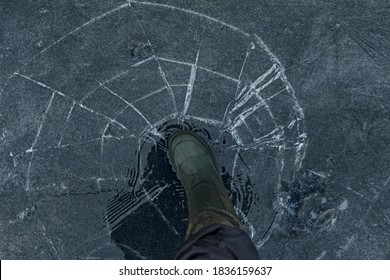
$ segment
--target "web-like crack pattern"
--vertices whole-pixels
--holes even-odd
[[[8,150],[15,161],[5,180],[21,180],[32,207],[43,197],[52,195],[40,186],[44,181],[51,182],[52,186],[74,184],[70,193],[59,189],[67,196],[97,194],[104,214],[102,228],[94,240],[111,235],[132,215],[139,215],[138,210],[147,205],[152,207],[177,240],[181,240],[176,221],[172,221],[160,196],[172,188],[172,182],[149,179],[154,170],[149,170],[145,154],[150,149],[167,149],[163,144],[170,132],[166,123],[184,127],[187,122],[212,129],[210,142],[225,151],[224,163],[229,178],[230,190],[238,211],[257,246],[261,247],[268,239],[280,214],[277,207],[263,233],[256,219],[261,211],[253,201],[262,188],[269,188],[278,195],[281,180],[285,173],[300,168],[307,146],[303,112],[285,75],[283,66],[258,36],[249,34],[236,27],[199,13],[167,5],[130,0],[114,9],[92,19],[50,44],[13,74],[2,88],[0,97],[11,103],[9,95],[13,89],[27,82],[41,89],[48,97],[41,116],[36,123],[35,135],[28,149],[15,152],[11,143]],[[127,16],[132,17],[135,43],[142,55],[133,58],[130,65],[116,67],[113,75],[102,77],[93,75],[97,70],[91,70],[92,80],[87,91],[74,92],[66,90],[73,81],[71,77],[66,84],[51,78],[63,65],[52,63],[55,67],[46,70],[51,74],[37,73],[48,53],[55,54],[62,44],[72,47],[72,36],[80,36],[99,22],[114,21],[117,14],[122,12]],[[196,43],[189,55],[193,60],[187,61],[180,54],[176,59],[175,54],[187,53],[187,46],[182,47],[173,40],[177,37],[175,26],[161,37],[152,21],[148,21],[151,11],[157,11],[163,15],[178,13],[196,23],[198,29],[193,31]],[[261,186],[260,177],[251,178],[256,169],[269,161],[256,160],[263,157],[269,159],[273,164],[268,186]],[[68,257],[56,248],[47,230],[50,225],[39,219],[43,235],[58,258]],[[118,247],[125,247],[137,257],[142,259],[154,257],[131,246],[118,242]],[[60,159],[66,155],[67,162],[52,169],[44,163]],[[232,63],[232,58],[224,56],[224,50],[233,47],[239,63]],[[214,46],[218,40],[234,41],[231,45]],[[185,34],[193,25],[182,24],[183,37],[192,35]],[[245,189],[251,179],[256,181],[256,189]],[[46,170],[51,170],[42,181],[37,174]],[[83,258],[92,258],[98,247],[86,254]],[[95,185],[97,192],[88,190],[91,182]],[[48,122],[54,119],[62,126],[55,126]],[[130,175],[123,174],[123,169],[132,170]],[[83,170],[77,173],[79,159]],[[13,127],[6,125],[6,129],[12,133]],[[113,197],[107,195],[112,192],[117,194]],[[46,155],[56,155],[52,160]],[[74,56],[80,51],[74,48]],[[24,118],[16,113],[15,118]],[[115,52],[116,48],[105,51]],[[220,48],[214,53],[213,48]]]

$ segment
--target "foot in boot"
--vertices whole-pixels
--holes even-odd
[[[205,226],[212,223],[218,223],[230,225],[236,227],[241,227],[238,217],[229,198],[227,191],[221,179],[215,157],[210,148],[204,140],[193,132],[187,131],[178,131],[169,138],[168,151],[169,158],[174,170],[184,186],[187,197],[188,204],[189,220],[187,235],[194,233]]]

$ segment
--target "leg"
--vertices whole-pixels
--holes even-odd
[[[168,149],[170,161],[174,169],[184,186],[188,203],[189,220],[184,244],[174,258],[187,259],[192,259],[196,258],[207,259],[254,259],[258,258],[257,251],[249,237],[242,228],[241,224],[227,193],[226,189],[220,177],[215,157],[211,150],[205,141],[194,133],[187,131],[179,131],[170,137],[169,142]]]

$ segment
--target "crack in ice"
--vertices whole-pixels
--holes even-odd
[[[27,76],[18,73],[15,74],[17,75],[32,82],[57,94],[74,102],[80,107],[92,113],[100,116],[110,121],[115,123],[125,129],[128,130],[128,128],[122,124],[115,120],[109,117],[104,114],[97,111],[95,111],[90,108],[86,106],[82,103],[57,90],[56,90],[49,86],[41,82],[35,80]]]
[[[26,177],[27,177],[25,190],[28,191],[29,191],[31,182],[30,183],[30,179],[31,167],[34,154],[33,150],[38,141],[42,128],[45,122],[46,118],[51,106],[56,93],[54,91],[51,96],[50,100],[42,118],[42,120],[37,132],[36,136],[33,142],[31,147],[27,151],[27,152],[31,151],[31,155],[30,160],[28,166]]]
[[[193,87],[195,82],[197,70],[198,61],[200,52],[201,44],[201,42],[200,42],[196,57],[195,62],[191,67],[191,70],[188,85],[186,93],[184,105],[183,114],[186,114],[188,110],[192,97]]]
[[[190,10],[173,6],[165,4],[154,3],[152,2],[127,0],[131,4],[147,5],[151,6],[167,8],[168,9],[175,10],[183,12],[200,17],[205,18],[213,22],[220,24],[229,28],[246,36],[246,37],[250,37],[250,35],[242,30],[232,25],[226,23],[210,16],[203,14]]]

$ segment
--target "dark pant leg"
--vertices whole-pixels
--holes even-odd
[[[248,235],[244,230],[221,224],[211,224],[192,235],[184,242],[173,259],[214,259],[218,260],[227,259],[259,259],[258,253],[252,241]]]

